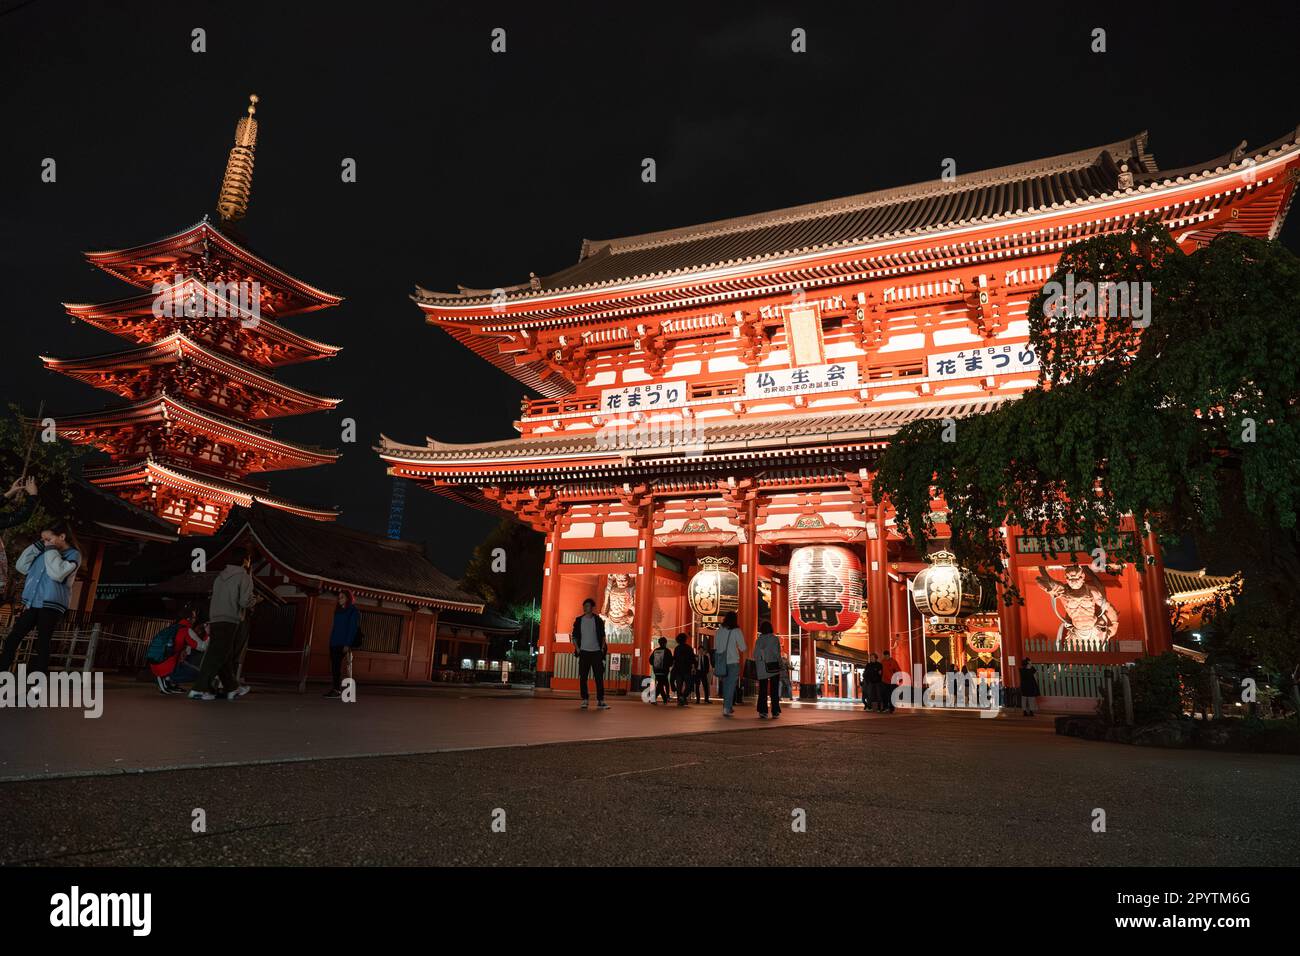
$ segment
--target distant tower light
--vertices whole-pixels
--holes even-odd
[[[394,476],[392,486],[388,530],[387,535],[389,539],[397,540],[401,538],[406,495],[407,479]]]

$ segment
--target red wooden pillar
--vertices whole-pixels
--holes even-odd
[[[888,649],[890,628],[887,547],[884,508],[878,505],[872,527],[868,529],[868,537],[866,551],[866,567],[869,649],[878,655]]]
[[[890,652],[896,663],[910,678],[912,663],[911,641],[908,626],[907,602],[909,597],[905,583],[900,574],[900,580],[889,579],[890,628]]]
[[[1005,589],[998,584],[998,610],[1001,638],[1001,656],[1004,687],[1019,687],[1019,669],[1023,662],[1022,631],[1022,617],[1023,605],[1017,604],[1008,605],[1005,600]],[[1016,561],[1011,529],[1008,529],[1006,543],[1008,550],[1008,574],[1013,581],[1018,581]]]
[[[653,506],[647,504],[643,509],[643,518],[638,542],[636,587],[633,628],[634,646],[629,693],[639,692],[643,679],[650,676],[649,658],[654,640],[653,621],[656,571],[657,565],[655,560]]]
[[[799,640],[800,654],[800,700],[813,701],[817,700],[819,691],[816,664],[816,649],[814,632],[804,631]]]
[[[547,535],[543,585],[538,636],[538,654],[536,662],[535,691],[550,690],[552,677],[555,668],[554,663],[557,605],[559,592],[560,544],[558,521]]]
[[[1143,540],[1143,555],[1146,562],[1144,572],[1140,575],[1142,590],[1142,601],[1145,624],[1147,654],[1158,655],[1172,650],[1172,626],[1168,612],[1167,595],[1164,580],[1164,568],[1161,549],[1155,535],[1148,532]]]
[[[744,502],[743,539],[739,545],[739,576],[740,582],[739,623],[748,649],[752,651],[758,628],[758,566],[759,554],[756,536],[756,513],[755,503],[752,499]],[[749,654],[742,655],[742,674],[744,660]]]
[[[771,608],[771,620],[775,633],[788,636],[791,630],[789,618],[787,579],[774,574],[771,578],[771,591],[772,595]]]

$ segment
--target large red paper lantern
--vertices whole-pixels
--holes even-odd
[[[791,556],[790,573],[793,618],[803,630],[840,632],[852,629],[863,613],[863,570],[861,561],[853,551],[843,547],[827,545],[815,545],[795,549]]]

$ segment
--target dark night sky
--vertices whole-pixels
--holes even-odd
[[[42,369],[36,354],[93,355],[123,346],[109,333],[70,323],[59,302],[119,299],[131,289],[84,263],[82,251],[133,245],[177,231],[212,211],[233,131],[251,92],[259,93],[259,138],[251,210],[240,227],[254,249],[280,267],[347,300],[340,307],[285,322],[304,334],[345,347],[338,359],[287,369],[279,377],[299,387],[346,398],[338,412],[286,420],[276,434],[334,448],[343,416],[356,418],[360,437],[336,466],[273,476],[274,492],[305,501],[342,507],[344,523],[379,532],[386,527],[390,484],[370,446],[381,431],[405,441],[509,438],[524,388],[424,323],[407,296],[416,282],[434,290],[510,284],[572,264],[583,238],[609,238],[931,179],[950,156],[961,173],[1111,142],[1147,127],[1160,166],[1175,168],[1279,137],[1296,123],[1294,27],[1272,5],[1194,10],[1191,4],[1098,5],[856,4],[839,9],[749,3],[728,12],[711,4],[554,5],[554,14],[489,4],[397,6],[240,3],[90,3],[0,0],[0,79],[5,137],[0,157],[0,279],[5,290],[3,395],[33,412],[40,398],[55,416],[107,405],[105,394]],[[403,535],[430,541],[443,568],[455,575],[494,519],[412,489]],[[1089,52],[1092,28],[1106,28],[1109,53]],[[490,30],[507,29],[508,53],[490,53]],[[342,158],[358,160],[358,183],[340,182]],[[190,52],[192,28],[207,29],[208,53]],[[642,158],[656,158],[658,183],[640,182]],[[57,184],[39,181],[44,157],[57,159]],[[807,30],[808,53],[789,50],[794,27]],[[1294,214],[1283,240],[1297,247]]]

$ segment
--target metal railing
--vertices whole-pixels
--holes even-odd
[[[62,618],[52,637],[51,648],[51,666],[61,659],[67,660],[70,646],[89,640],[92,631],[97,635],[93,656],[93,669],[137,671],[146,667],[145,656],[149,643],[158,631],[173,624],[174,620],[132,616],[92,611],[88,612],[70,612]],[[0,631],[7,635],[18,615],[13,606],[0,607]],[[29,654],[36,637],[34,629],[20,645],[19,655]],[[16,661],[28,661],[28,656],[20,656]]]

